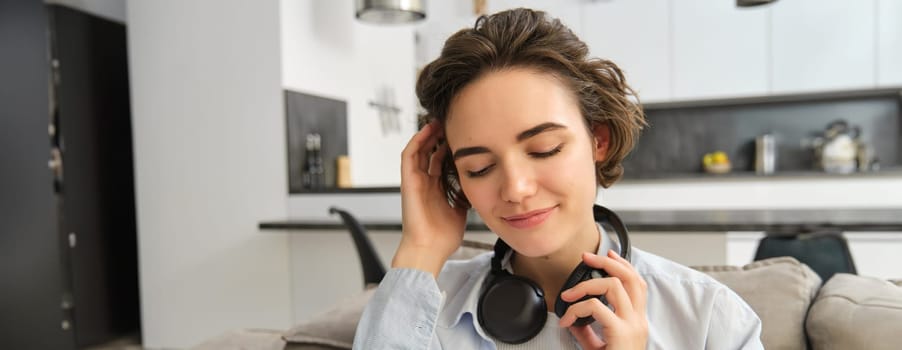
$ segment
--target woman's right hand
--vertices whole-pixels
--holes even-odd
[[[440,181],[442,161],[449,151],[447,145],[440,145],[437,151],[433,152],[443,134],[437,122],[433,121],[425,126],[411,138],[402,153],[401,167],[402,239],[392,262],[392,267],[401,268],[413,268],[432,273],[436,277],[447,259],[461,244],[466,222],[466,208],[451,208]]]

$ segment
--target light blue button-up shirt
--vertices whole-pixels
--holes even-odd
[[[451,260],[446,263],[437,280],[429,273],[414,269],[390,269],[364,311],[355,335],[354,349],[486,349],[508,348],[541,349],[554,348],[558,349],[579,348],[578,344],[566,328],[545,327],[535,338],[527,343],[514,346],[496,342],[480,326],[476,317],[477,304],[482,285],[490,270],[491,251],[468,260]],[[751,308],[736,294],[727,287],[705,274],[633,247],[631,263],[648,285],[647,318],[649,329],[647,349],[764,349],[760,339],[761,321]],[[603,233],[598,252],[605,252],[611,248],[618,252],[620,247]],[[592,326],[598,330],[599,322],[594,322]]]

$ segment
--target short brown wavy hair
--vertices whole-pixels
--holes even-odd
[[[420,103],[427,113],[419,119],[420,127],[436,119],[443,125],[447,121],[449,106],[457,94],[466,86],[487,73],[514,68],[526,68],[553,75],[569,86],[576,96],[589,133],[597,125],[606,124],[612,130],[608,157],[596,164],[597,183],[606,188],[618,180],[623,174],[622,161],[634,146],[641,130],[646,124],[645,117],[635,92],[628,86],[620,69],[609,60],[588,57],[588,47],[565,25],[543,12],[520,8],[479,17],[474,27],[458,31],[447,40],[439,57],[424,67],[417,80],[416,91]],[[458,207],[470,208],[470,204],[460,186],[458,173],[451,157],[445,157],[442,167],[442,185],[451,203]]]

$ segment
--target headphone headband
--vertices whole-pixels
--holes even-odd
[[[499,238],[494,245],[494,255],[491,261],[491,271],[483,285],[478,305],[477,315],[479,324],[491,335],[497,339],[510,344],[518,344],[528,341],[541,331],[547,319],[547,310],[544,292],[540,286],[524,277],[513,275],[502,269],[502,260],[511,249],[509,245]],[[626,227],[614,212],[596,204],[593,211],[595,221],[603,225],[607,224],[611,226],[620,240],[620,255],[630,262],[630,244]],[[586,279],[607,277],[606,272],[592,268],[581,262],[570,275],[561,290],[565,290]],[[571,304],[562,300],[559,293],[554,304],[555,312],[560,318]],[[594,319],[590,316],[577,319],[573,325],[583,325],[591,323]],[[597,298],[607,305],[606,297],[588,295],[581,299]]]
[[[491,261],[491,270],[494,274],[502,271],[502,262],[503,258],[511,249],[508,244],[499,238],[495,241],[494,248],[493,247],[494,253],[493,257]]]

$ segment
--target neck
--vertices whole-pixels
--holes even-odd
[[[511,261],[511,265],[516,275],[523,276],[537,283],[544,291],[547,307],[550,312],[554,312],[554,302],[567,278],[582,260],[582,252],[596,253],[600,242],[600,234],[594,219],[590,224],[585,226],[573,239],[558,250],[546,256],[536,257],[528,257],[520,255],[515,251]]]

